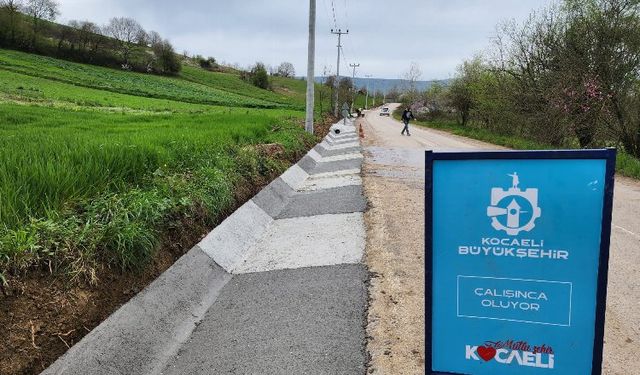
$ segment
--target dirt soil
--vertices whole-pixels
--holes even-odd
[[[53,275],[45,270],[32,272],[9,280],[10,288],[0,289],[0,375],[19,374],[37,374],[45,369],[116,310],[148,285],[185,253],[195,245],[211,230],[201,218],[190,218],[168,228],[164,235],[157,255],[143,271],[124,273],[118,270],[106,269],[97,272],[98,285],[70,284],[64,276]],[[252,186],[239,186],[236,192],[237,208],[278,176],[274,175]],[[259,149],[265,152],[280,155],[281,147],[265,145]],[[325,136],[331,123],[317,125],[316,134]],[[218,218],[217,223],[221,221],[236,208]]]
[[[390,166],[374,158],[369,150],[366,155],[363,171],[365,193],[369,201],[370,208],[365,215],[367,230],[366,263],[372,273],[367,333],[369,339],[367,347],[371,357],[369,374],[424,374],[424,256],[423,213],[424,191],[421,187],[421,180],[414,167],[403,165]],[[385,142],[365,125],[364,146],[381,146]]]
[[[0,297],[0,339],[4,345],[0,347],[0,374],[35,374],[40,373],[68,349],[83,338],[87,333],[148,285],[202,238],[208,231],[203,218],[182,219],[180,224],[168,228],[161,241],[162,245],[156,256],[145,269],[139,272],[124,273],[118,270],[106,269],[97,271],[98,284],[94,286],[80,283],[71,284],[64,276],[52,274],[46,271],[32,272],[22,277],[14,277],[9,280],[10,288],[4,289]],[[238,192],[238,200],[246,200],[251,196],[248,191]]]

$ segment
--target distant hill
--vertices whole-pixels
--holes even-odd
[[[401,90],[409,85],[406,80],[398,79],[361,78],[357,76],[354,81],[357,88],[368,87],[370,91],[381,91],[385,94],[395,88]],[[445,79],[443,80],[419,81],[415,84],[418,90],[423,91],[427,89],[435,83],[439,83],[446,86],[450,83],[451,79]],[[316,82],[320,83],[324,83],[327,77],[316,77]]]

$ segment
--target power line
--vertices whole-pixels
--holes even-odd
[[[331,7],[333,16],[334,28],[335,29],[337,29],[338,28],[337,23],[337,21],[335,9],[335,5],[334,0],[331,0]]]
[[[346,28],[349,29],[349,20],[348,11],[347,0],[344,0],[344,4],[345,22]]]
[[[348,69],[350,64],[349,65],[349,61],[343,47],[345,46],[343,45],[342,45],[338,48],[340,48],[342,55],[342,60],[345,65],[343,66]]]
[[[329,8],[329,6],[327,0],[323,0],[324,7],[327,17],[327,18],[329,21],[329,23],[332,19],[332,16],[331,11]],[[334,22],[334,27],[337,28],[337,24],[336,26]]]

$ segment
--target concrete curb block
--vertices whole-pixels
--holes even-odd
[[[269,226],[273,223],[274,219],[251,200],[242,206],[220,224],[197,245],[218,264],[231,274],[235,268],[244,261],[247,253],[247,249],[259,241]]]
[[[328,150],[339,150],[351,148],[355,147],[359,147],[359,142],[350,142],[348,143],[343,143],[336,145],[332,145],[330,144],[326,147],[324,147]]]
[[[306,223],[309,228],[322,228],[323,219],[330,225],[335,225],[331,218],[342,218],[345,223],[358,224],[361,228],[364,202],[359,174],[362,161],[361,149],[353,125],[333,124],[331,130],[340,129],[342,136],[335,138],[330,133],[304,157],[231,215],[214,229],[198,244],[140,293],[119,309],[92,331],[47,369],[42,374],[156,374],[160,373],[175,356],[215,301],[221,290],[237,272],[248,272],[252,269],[279,269],[297,265],[302,257],[292,236],[291,243],[281,249],[286,254],[294,254],[290,263],[260,265],[257,259],[245,265],[251,250],[262,244],[266,252],[261,258],[279,250],[277,244],[267,245],[277,234],[290,232],[286,221],[278,222],[277,218],[286,218],[292,222]],[[350,232],[355,248],[339,257],[340,261],[351,263],[359,261],[364,247],[364,232]],[[309,199],[309,216],[303,209],[305,199]],[[329,199],[337,200],[334,205],[323,204]],[[314,220],[313,211],[317,215],[328,215]],[[318,259],[318,265],[331,261]],[[307,238],[306,244],[318,243]]]
[[[41,374],[85,375],[89,373],[98,375],[125,374],[158,374],[178,351],[181,346],[190,336],[195,327],[215,300],[222,289],[232,277],[213,261],[196,246],[181,258],[157,279],[93,330]]]
[[[361,178],[339,176],[340,168],[348,169],[352,175],[354,169],[359,169],[363,158],[359,142],[354,138],[355,127],[349,125],[335,124],[330,129],[341,129],[340,137],[348,137],[348,140],[340,141],[339,146],[321,147],[333,154],[325,157],[314,147],[296,164],[291,167],[249,202],[231,215],[205,238],[199,245],[209,256],[229,273],[236,273],[238,266],[244,263],[249,255],[249,250],[258,243],[269,227],[278,219],[294,217],[302,211],[297,194],[306,193],[304,199],[312,199],[314,208],[309,208],[309,212],[322,213],[314,196],[329,196],[322,191],[328,190],[349,192],[361,185]],[[343,212],[359,211],[362,205],[358,199],[356,204],[344,206]],[[323,173],[324,181],[317,177],[311,180],[312,172],[316,169]],[[324,139],[322,143],[329,143],[331,138],[337,136],[331,131]],[[291,190],[283,186],[278,180],[283,181]]]
[[[342,264],[352,264],[359,263],[364,255],[365,241],[365,230],[363,213],[351,213],[349,214],[325,215],[291,218],[276,221],[270,228],[266,236],[256,246],[251,249],[252,256],[238,268],[237,273],[261,272],[274,270],[324,266]],[[325,232],[334,233],[334,236],[326,237]]]
[[[304,169],[299,166],[300,162],[291,167],[279,177],[290,186],[294,190],[303,183],[303,182],[308,176]]]

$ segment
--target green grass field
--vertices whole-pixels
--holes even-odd
[[[282,104],[252,97],[253,91],[246,95],[236,94],[233,89],[222,87],[215,88],[205,83],[209,81],[195,82],[179,77],[166,77],[122,71],[96,66],[75,63],[16,51],[2,50],[0,54],[0,69],[18,73],[29,76],[38,77],[83,87],[99,89],[104,91],[153,98],[176,100],[189,103],[251,107],[274,108],[283,106]],[[206,72],[212,76],[226,74]],[[219,80],[224,83],[230,80]]]
[[[141,268],[153,257],[162,241],[164,231],[182,221],[193,219],[211,225],[234,206],[242,190],[259,185],[281,172],[312,143],[312,137],[302,130],[305,82],[296,80],[277,78],[273,92],[256,88],[230,73],[214,73],[186,66],[183,76],[171,78],[127,72],[69,62],[12,51],[0,50],[0,217],[0,280],[7,281],[29,270],[44,267],[78,278],[92,281],[97,268],[113,266],[128,270]],[[278,143],[284,147],[284,155],[264,155],[259,144]]]

